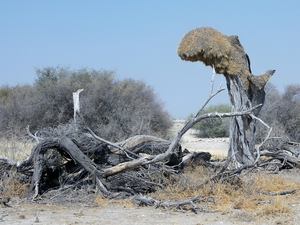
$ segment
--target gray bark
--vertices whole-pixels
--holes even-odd
[[[265,74],[258,76],[253,76],[250,67],[250,60],[239,40],[237,35],[227,36],[210,27],[201,27],[189,31],[180,41],[177,52],[181,59],[194,62],[201,61],[206,65],[214,68],[216,73],[221,74],[225,76],[233,112],[237,112],[246,111],[251,108],[264,103],[265,96],[264,87],[270,77],[274,74],[275,70],[268,70]],[[228,157],[228,161],[233,162],[235,168],[241,165],[250,165],[254,163],[256,158],[255,139],[255,121],[251,115],[243,115],[231,118],[230,139],[230,145]],[[254,116],[259,115],[260,107],[253,112]]]
[[[265,96],[264,86],[270,76],[274,74],[275,70],[269,70],[263,75],[259,76],[247,75],[249,76],[231,75],[225,75],[228,91],[232,107],[233,112],[241,111],[245,111],[255,106],[264,104]],[[235,166],[244,165],[251,165],[255,160],[257,156],[257,152],[255,148],[255,119],[249,115],[241,115],[243,116],[232,117],[230,123],[230,137],[228,159],[237,165]],[[259,113],[262,106],[253,111],[254,116],[258,116]]]
[[[30,190],[35,190],[35,198],[39,193],[39,187],[43,171],[44,171],[45,165],[44,155],[48,149],[56,149],[63,154],[67,154],[73,159],[75,163],[79,165],[83,168],[89,173],[94,175],[98,188],[105,194],[109,194],[107,190],[104,186],[100,180],[102,173],[99,169],[97,165],[82,152],[76,145],[73,141],[66,137],[64,137],[58,140],[52,139],[46,140],[38,144],[35,148],[33,152],[34,171],[32,177],[31,183]]]

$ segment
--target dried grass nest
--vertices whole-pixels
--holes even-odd
[[[250,74],[249,61],[248,57],[239,41],[238,36],[235,35],[231,36],[227,36],[216,30],[210,27],[202,27],[191,30],[181,39],[177,51],[182,60],[192,61],[193,62],[198,61],[202,61],[205,65],[210,66],[214,66],[217,73],[227,75],[241,75]]]

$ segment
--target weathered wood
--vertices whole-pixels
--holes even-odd
[[[257,152],[255,148],[255,125],[256,121],[253,117],[246,115],[236,117],[232,117],[230,121],[230,126],[229,151],[228,155],[230,156],[232,161],[238,163],[238,165],[242,164],[246,164],[250,165],[254,162],[257,157]],[[229,75],[225,76],[227,84],[228,91],[232,107],[232,111],[243,111],[257,105],[263,105],[265,97],[265,93],[263,88],[259,89],[260,85],[252,83],[255,79],[246,78],[244,78],[248,76],[250,77],[254,75],[245,74],[244,76],[238,75]],[[254,116],[258,116],[261,108],[260,106],[259,108],[253,111]],[[275,71],[267,71],[266,76],[271,76]],[[247,79],[247,83],[243,80]]]
[[[0,196],[0,205],[2,205],[4,207],[12,207],[8,205],[9,200],[10,202],[10,197],[6,197],[2,196],[1,198]]]
[[[202,120],[209,118],[224,117],[231,117],[245,115],[249,115],[251,114],[253,110],[254,110],[261,106],[259,105],[251,108],[245,111],[236,112],[228,113],[220,113],[216,112],[212,113],[204,114],[201,115],[200,113],[205,106],[210,100],[213,97],[223,89],[219,89],[215,94],[211,95],[200,109],[197,114],[184,125],[184,126],[177,134],[173,139],[168,149],[165,153],[160,154],[156,156],[150,161],[147,163],[152,163],[165,160],[169,158],[174,151],[178,145],[180,141],[182,136],[191,128],[197,123],[201,121]]]
[[[144,154],[153,155],[159,154],[166,151],[167,150],[170,143],[169,141],[165,142],[155,141],[150,140],[147,142],[143,143],[143,145],[139,147],[132,148],[133,150],[131,151],[137,154],[144,153]]]
[[[102,175],[98,168],[96,164],[92,161],[85,155],[82,152],[74,143],[72,140],[66,137],[64,137],[58,140],[58,150],[66,153],[77,163],[90,173],[92,173],[90,174],[96,173],[97,176],[101,176]]]
[[[299,143],[295,143],[289,142],[287,143],[282,145],[282,149],[290,152],[296,156],[297,157],[299,157],[300,153],[300,147]]]
[[[92,161],[85,155],[82,152],[74,143],[73,141],[66,137],[64,137],[59,140],[59,151],[63,151],[67,153],[72,159],[87,171],[91,174],[95,176],[97,186],[101,192],[105,194],[106,195],[110,195],[109,191],[106,188],[103,184],[100,179],[102,176],[103,172],[100,171],[100,167],[99,169],[96,164]]]
[[[159,201],[151,197],[145,196],[134,196],[132,199],[132,200],[135,204],[139,206],[143,205],[150,206],[162,207],[166,209],[169,208],[179,208],[182,206],[187,205],[191,205],[193,208],[193,210],[196,214],[197,212],[195,211],[199,208],[198,207],[195,203],[201,197],[203,197],[204,196],[200,194],[190,199],[181,201]]]
[[[13,160],[5,156],[0,156],[0,164],[2,165],[6,165],[8,167],[16,166],[16,162]]]
[[[100,179],[103,174],[94,162],[85,155],[82,152],[73,141],[66,137],[64,137],[58,140],[52,139],[46,140],[38,144],[33,152],[34,171],[32,177],[31,185],[30,186],[30,190],[35,190],[35,196],[39,195],[39,188],[41,181],[42,174],[45,168],[44,155],[48,149],[55,149],[63,154],[67,154],[72,160],[83,168],[89,173],[96,177],[98,187],[103,193],[107,194],[109,193],[105,187],[102,183]]]
[[[133,169],[145,164],[146,164],[147,160],[147,159],[143,157],[141,158],[127,162],[121,163],[115,166],[104,170],[103,176],[106,177],[113,175],[117,173],[119,173],[125,170]]]
[[[181,163],[180,162],[180,167],[183,168],[187,166],[188,165],[197,165],[195,166],[204,165],[208,165],[209,162],[211,158],[211,154],[208,152],[191,152],[183,157]]]
[[[154,156],[142,157],[138,158],[140,159],[135,159],[131,161],[122,163],[114,167],[105,170],[103,176],[105,177],[124,171],[124,170],[133,169],[140,166],[148,164],[151,164],[159,162],[165,162],[169,160],[171,156],[175,151],[178,148],[181,137],[192,127],[198,122],[202,120],[207,118],[222,117],[230,117],[240,115],[251,114],[253,110],[260,106],[257,106],[252,108],[247,111],[240,112],[226,113],[216,113],[218,112],[200,115],[200,113],[198,113],[189,121],[186,124],[177,134],[173,139],[167,150],[163,153]],[[215,95],[213,95],[208,98],[210,99]]]
[[[246,111],[255,106],[260,105],[260,107],[253,111],[253,115],[257,116],[265,100],[265,96],[264,87],[270,77],[274,74],[275,70],[268,70],[265,74],[258,76],[252,75],[250,64],[249,56],[245,53],[244,49],[236,35],[227,36],[212,28],[208,27],[201,27],[190,31],[182,38],[178,47],[178,53],[181,59],[194,62],[197,61],[202,61],[205,65],[213,67],[217,73],[224,75],[226,79],[228,92],[232,106],[232,112]],[[257,152],[255,148],[255,119],[247,114],[242,116],[232,117],[230,124],[230,137],[228,158],[236,168],[242,165],[250,165],[257,161]]]
[[[182,201],[173,201],[175,202],[168,201],[164,201],[159,204],[159,206],[161,206],[165,208],[178,208],[184,205],[191,205],[193,208],[193,212],[194,210],[195,214],[198,207],[195,203],[199,198],[203,196],[204,195],[200,194],[190,199]]]
[[[35,196],[37,196],[39,191],[39,186],[42,175],[44,165],[43,158],[43,154],[50,148],[55,148],[57,145],[58,144],[56,140],[54,139],[50,139],[39,143],[32,151],[31,155],[30,156],[27,161],[22,164],[24,165],[28,165],[33,159],[34,169],[34,170],[31,181],[30,190],[35,190]]]
[[[261,156],[265,156],[270,157],[277,159],[286,160],[286,161],[299,166],[300,164],[300,159],[297,158],[286,152],[282,150],[272,151],[264,150],[260,152]]]
[[[171,143],[147,137],[144,141],[138,137],[128,139],[133,141],[124,142],[131,150],[113,152],[109,150],[107,152],[106,144],[99,144],[88,135],[89,139],[95,142],[91,149],[83,148],[84,144],[71,139],[65,136],[59,139],[53,138],[43,140],[34,147],[30,156],[25,160],[19,162],[15,162],[4,157],[0,157],[0,168],[17,168],[19,172],[27,171],[27,174],[31,179],[30,191],[34,191],[34,197],[47,190],[51,190],[55,187],[63,191],[66,183],[68,188],[78,188],[77,184],[92,185],[94,192],[96,187],[105,196],[114,197],[119,194],[132,195],[140,193],[143,194],[153,191],[158,187],[163,188],[165,184],[160,181],[167,179],[162,174],[174,175],[188,164],[192,164],[196,165],[200,164],[211,165],[211,163],[206,164],[210,159],[210,153],[193,152],[188,154],[183,157],[176,156],[176,159],[180,159],[175,165],[168,166],[174,154],[181,154],[179,142],[183,134],[196,123],[204,119],[214,117],[226,117],[248,115],[252,116],[252,112],[260,106],[256,106],[245,112],[223,113],[221,114],[216,112],[202,115],[198,113],[181,129],[173,139]],[[257,166],[272,166],[274,172],[282,168],[289,167],[295,165],[300,165],[300,159],[283,150],[277,151],[266,151],[261,151],[261,155],[271,157],[271,161],[267,161],[264,165],[260,160]],[[143,147],[151,149],[153,145],[161,146],[165,147],[162,153],[158,150],[158,154],[141,156],[135,159],[128,158],[124,152],[130,152],[132,151],[136,153],[143,152]],[[230,171],[222,171],[216,176],[211,180],[230,179],[240,173],[245,168],[253,168],[255,164],[249,165],[244,164],[236,170]],[[179,207],[186,204],[191,204],[196,212],[196,205],[192,199],[181,202],[157,202],[157,205],[169,208],[175,207]],[[115,157],[117,161],[112,164],[109,163],[109,157]],[[150,201],[146,204],[153,204],[150,199],[144,199],[139,201]],[[155,172],[158,176],[158,180],[155,176],[151,177]],[[122,159],[117,160],[120,154]],[[55,158],[58,154],[58,160]],[[33,170],[33,174],[29,173]]]
[[[139,158],[140,156],[132,152],[127,150],[127,149],[115,143],[113,143],[102,138],[96,135],[91,129],[87,127],[86,129],[88,130],[88,131],[93,137],[94,138],[99,141],[107,144],[111,146],[124,152],[128,158],[134,159],[130,156],[134,156],[135,158]]]
[[[284,195],[293,194],[298,190],[300,189],[295,189],[293,190],[284,190],[276,192],[268,192],[262,191],[260,192],[266,195],[273,196]]]
[[[74,112],[74,120],[76,123],[76,114],[79,113],[80,113],[80,105],[79,96],[80,92],[81,92],[85,89],[79,89],[75,92],[73,92],[73,96]]]
[[[170,144],[169,141],[164,139],[149,135],[136,135],[134,136],[129,138],[121,142],[115,144],[124,148],[128,149],[129,151],[136,152],[138,148],[142,147],[145,144],[153,143],[160,144]]]

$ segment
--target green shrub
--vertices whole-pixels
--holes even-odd
[[[207,138],[228,137],[229,135],[229,120],[231,120],[227,117],[228,118],[211,118],[203,120],[196,124],[193,128],[197,130],[198,132],[198,136],[200,137]],[[230,112],[232,110],[231,109],[230,105],[226,104],[219,104],[215,105],[212,105],[205,109],[201,112],[201,115],[213,112],[226,113]]]

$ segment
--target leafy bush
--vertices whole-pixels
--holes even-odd
[[[280,93],[274,85],[269,82],[265,87],[266,95],[265,102],[260,112],[259,117],[266,123],[274,129],[271,136],[280,137],[284,139],[289,138],[291,141],[300,142],[300,85],[296,84],[292,84],[285,87],[284,92]],[[209,119],[202,121],[195,125],[194,129],[198,130],[200,137],[220,137],[229,136],[229,118],[220,119],[216,118],[214,119]],[[202,111],[201,115],[212,112],[230,112],[230,105],[218,104],[220,105],[213,105]],[[268,131],[264,125],[257,121],[256,126],[256,142],[262,142],[266,136]],[[274,141],[274,143],[278,145],[278,139]]]
[[[228,118],[208,118],[210,119],[203,120],[196,124],[193,128],[199,131],[198,132],[199,137],[208,138],[224,137],[228,137],[229,135],[229,123],[230,119]],[[231,111],[231,109],[230,105],[226,104],[219,104],[215,105],[212,105],[205,109],[201,112],[201,115],[214,112],[225,113],[227,113]]]
[[[44,127],[55,127],[61,124],[66,124],[73,119],[73,105],[72,92],[75,92],[83,87],[84,91],[80,94],[81,113],[90,127],[102,137],[112,141],[115,141],[139,134],[158,135],[165,138],[168,130],[172,124],[170,116],[164,109],[162,104],[154,93],[153,89],[143,82],[131,79],[117,80],[114,71],[100,71],[83,69],[74,72],[67,68],[55,67],[48,67],[36,70],[37,77],[34,84],[14,87],[4,86],[0,88],[0,130],[5,134],[9,129],[18,134],[24,129],[26,125],[30,125],[31,130],[35,131]]]

